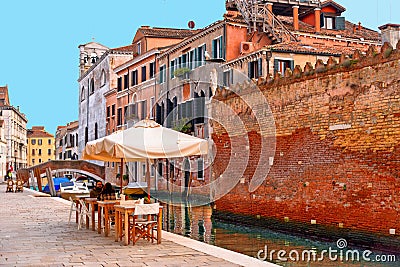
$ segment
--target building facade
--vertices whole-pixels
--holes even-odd
[[[34,126],[27,131],[27,150],[28,168],[48,161],[55,160],[55,140],[54,136],[46,131],[44,126]]]
[[[56,153],[55,155],[57,160],[77,160],[79,155],[78,146],[79,134],[78,136],[79,122],[77,121],[68,123],[66,126],[58,126],[57,128],[55,142],[55,149]]]
[[[10,105],[8,90],[8,85],[0,87],[0,109],[4,122],[4,134],[7,145],[6,150],[4,154],[6,159],[6,164],[7,170],[11,170],[14,171],[27,166],[27,130],[26,126],[28,121],[25,115],[20,111],[19,107],[14,107]]]
[[[87,142],[102,137],[106,136],[106,107],[104,95],[111,88],[115,88],[117,83],[117,77],[113,70],[113,68],[131,59],[133,55],[131,46],[110,49],[97,43],[91,43],[79,46],[80,50],[80,76],[78,80],[79,86],[79,122],[78,135],[80,138],[78,141],[79,152],[81,153],[84,147]],[[90,54],[91,55],[86,61],[85,57]],[[99,164],[103,164],[101,161]]]

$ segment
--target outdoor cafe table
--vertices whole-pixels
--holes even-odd
[[[114,209],[115,204],[119,204],[119,200],[108,200],[104,201],[97,201],[98,207],[98,233],[101,234],[101,226],[103,218],[104,215],[104,233],[106,237],[108,236],[110,231],[109,222],[109,211]]]
[[[124,244],[127,245],[129,244],[129,214],[131,214],[134,212],[135,206],[134,204],[125,204],[125,205],[121,203],[120,205],[116,205],[114,206],[115,210],[115,239],[116,243],[121,237],[122,240],[122,234],[123,236],[122,229],[122,214],[124,214]]]
[[[115,205],[114,207],[115,211],[115,242],[116,242],[124,236],[124,245],[128,245],[130,241],[129,238],[129,214],[135,213],[134,212],[135,208],[135,204],[123,204],[122,201],[119,205]],[[157,228],[157,235],[158,241],[159,243],[161,239],[162,223],[162,206],[160,206],[159,209],[159,214]],[[122,214],[124,214],[124,227],[122,227]],[[124,233],[121,232],[124,231]]]
[[[88,206],[90,205],[91,217],[91,225],[92,231],[95,231],[95,206],[97,203],[97,198],[85,198],[85,202],[87,205]],[[89,227],[89,219],[87,215],[86,220],[86,225],[88,229]]]

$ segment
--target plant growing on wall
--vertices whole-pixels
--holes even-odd
[[[173,74],[174,74],[174,76],[178,77],[182,77],[186,74],[190,72],[190,69],[185,67],[177,69],[176,69]]]
[[[188,134],[189,133],[191,132],[192,124],[188,122],[188,119],[186,118],[184,118],[177,123],[173,129],[173,130]]]

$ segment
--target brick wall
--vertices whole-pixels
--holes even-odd
[[[246,126],[250,143],[250,159],[243,178],[231,192],[216,202],[217,211],[277,219],[283,222],[286,220],[310,224],[313,219],[318,224],[385,234],[389,234],[389,229],[397,229],[396,235],[400,233],[400,64],[400,41],[395,51],[386,43],[379,54],[371,47],[365,57],[357,52],[349,59],[343,56],[337,64],[332,58],[325,65],[319,60],[314,67],[309,64],[303,69],[297,66],[293,72],[287,71],[284,78],[277,75],[273,81],[267,83],[262,79],[258,80],[259,87],[268,101],[275,120],[276,132],[276,149],[272,166],[263,184],[256,191],[249,193],[248,185],[256,168],[260,153],[260,140],[269,136],[261,132],[254,118],[255,111],[247,113],[248,107],[239,96],[222,89],[213,101],[222,101],[234,109]],[[231,152],[227,145],[237,133],[230,133],[230,138],[221,124],[213,124],[213,138],[218,150],[214,168],[217,177],[224,172]],[[256,100],[257,94],[249,90],[246,98]]]

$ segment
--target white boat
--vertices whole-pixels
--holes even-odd
[[[90,197],[90,192],[86,184],[84,183],[80,183],[72,180],[69,182],[61,183],[60,186],[60,196],[63,198],[68,200],[71,196],[72,199],[74,199],[77,197]]]

